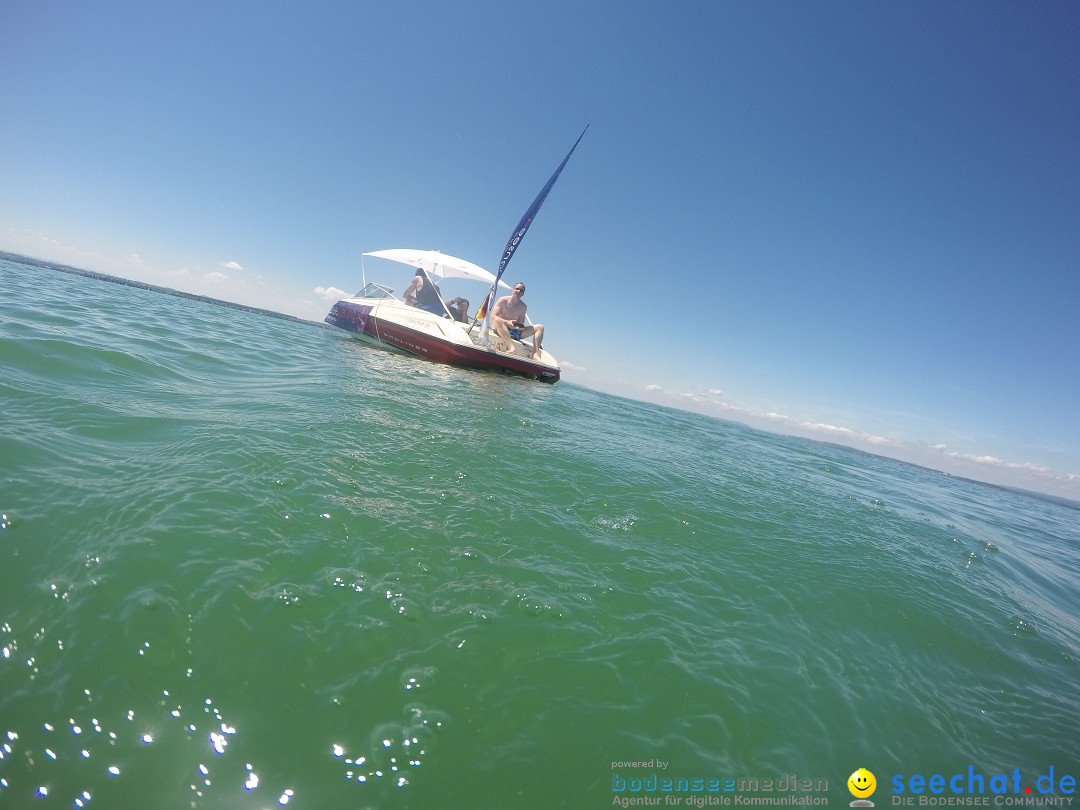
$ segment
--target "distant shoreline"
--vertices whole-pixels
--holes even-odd
[[[147,290],[268,316],[310,325],[325,326],[321,323],[283,313],[174,289],[88,270],[20,254],[0,250],[0,258],[46,269]]]
[[[75,267],[37,258],[0,250],[0,258],[42,268],[180,297],[318,327],[332,329],[326,324],[297,317],[274,311],[200,295]],[[1033,497],[1069,508],[1080,510],[1080,501],[1053,494],[995,483],[953,474],[930,467],[826,440],[815,439],[803,436],[797,437],[813,443],[837,447],[871,457],[881,458],[891,462],[921,469],[980,485]],[[613,394],[608,395],[635,402],[642,401]],[[710,418],[725,419],[725,417],[702,415]],[[673,406],[650,403],[662,408]],[[733,418],[726,421],[738,421]]]

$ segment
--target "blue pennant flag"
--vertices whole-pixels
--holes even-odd
[[[484,329],[490,328],[490,309],[494,302],[498,284],[507,266],[535,217],[588,128],[587,126],[538,195],[527,210],[508,240],[499,264],[496,276],[496,280],[482,306],[484,314]]]

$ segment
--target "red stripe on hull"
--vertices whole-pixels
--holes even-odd
[[[395,323],[381,321],[373,315],[369,315],[364,326],[364,333],[381,342],[431,361],[467,368],[508,372],[552,383],[560,380],[560,370],[524,359],[493,352],[478,347],[464,346],[440,340],[430,335]]]

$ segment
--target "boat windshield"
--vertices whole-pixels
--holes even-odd
[[[359,298],[371,298],[376,299],[389,298],[393,298],[393,289],[373,282],[369,282],[360,291],[356,293],[354,297]]]

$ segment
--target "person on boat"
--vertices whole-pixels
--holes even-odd
[[[519,340],[533,335],[533,349],[530,356],[534,358],[541,353],[544,328],[543,324],[527,325],[525,322],[527,306],[522,300],[526,285],[518,281],[514,286],[511,294],[498,299],[492,309],[492,325],[497,333],[505,340],[513,353],[512,340]]]
[[[447,304],[453,318],[458,321],[465,323],[469,322],[468,310],[470,305],[469,301],[460,297],[456,297]]]
[[[407,305],[416,307],[435,314],[444,314],[444,309],[437,287],[423,268],[417,270],[413,278],[403,294],[403,300]]]
[[[409,306],[416,306],[416,292],[424,283],[424,270],[418,269],[411,280],[409,284],[404,291],[402,297],[403,302]]]

